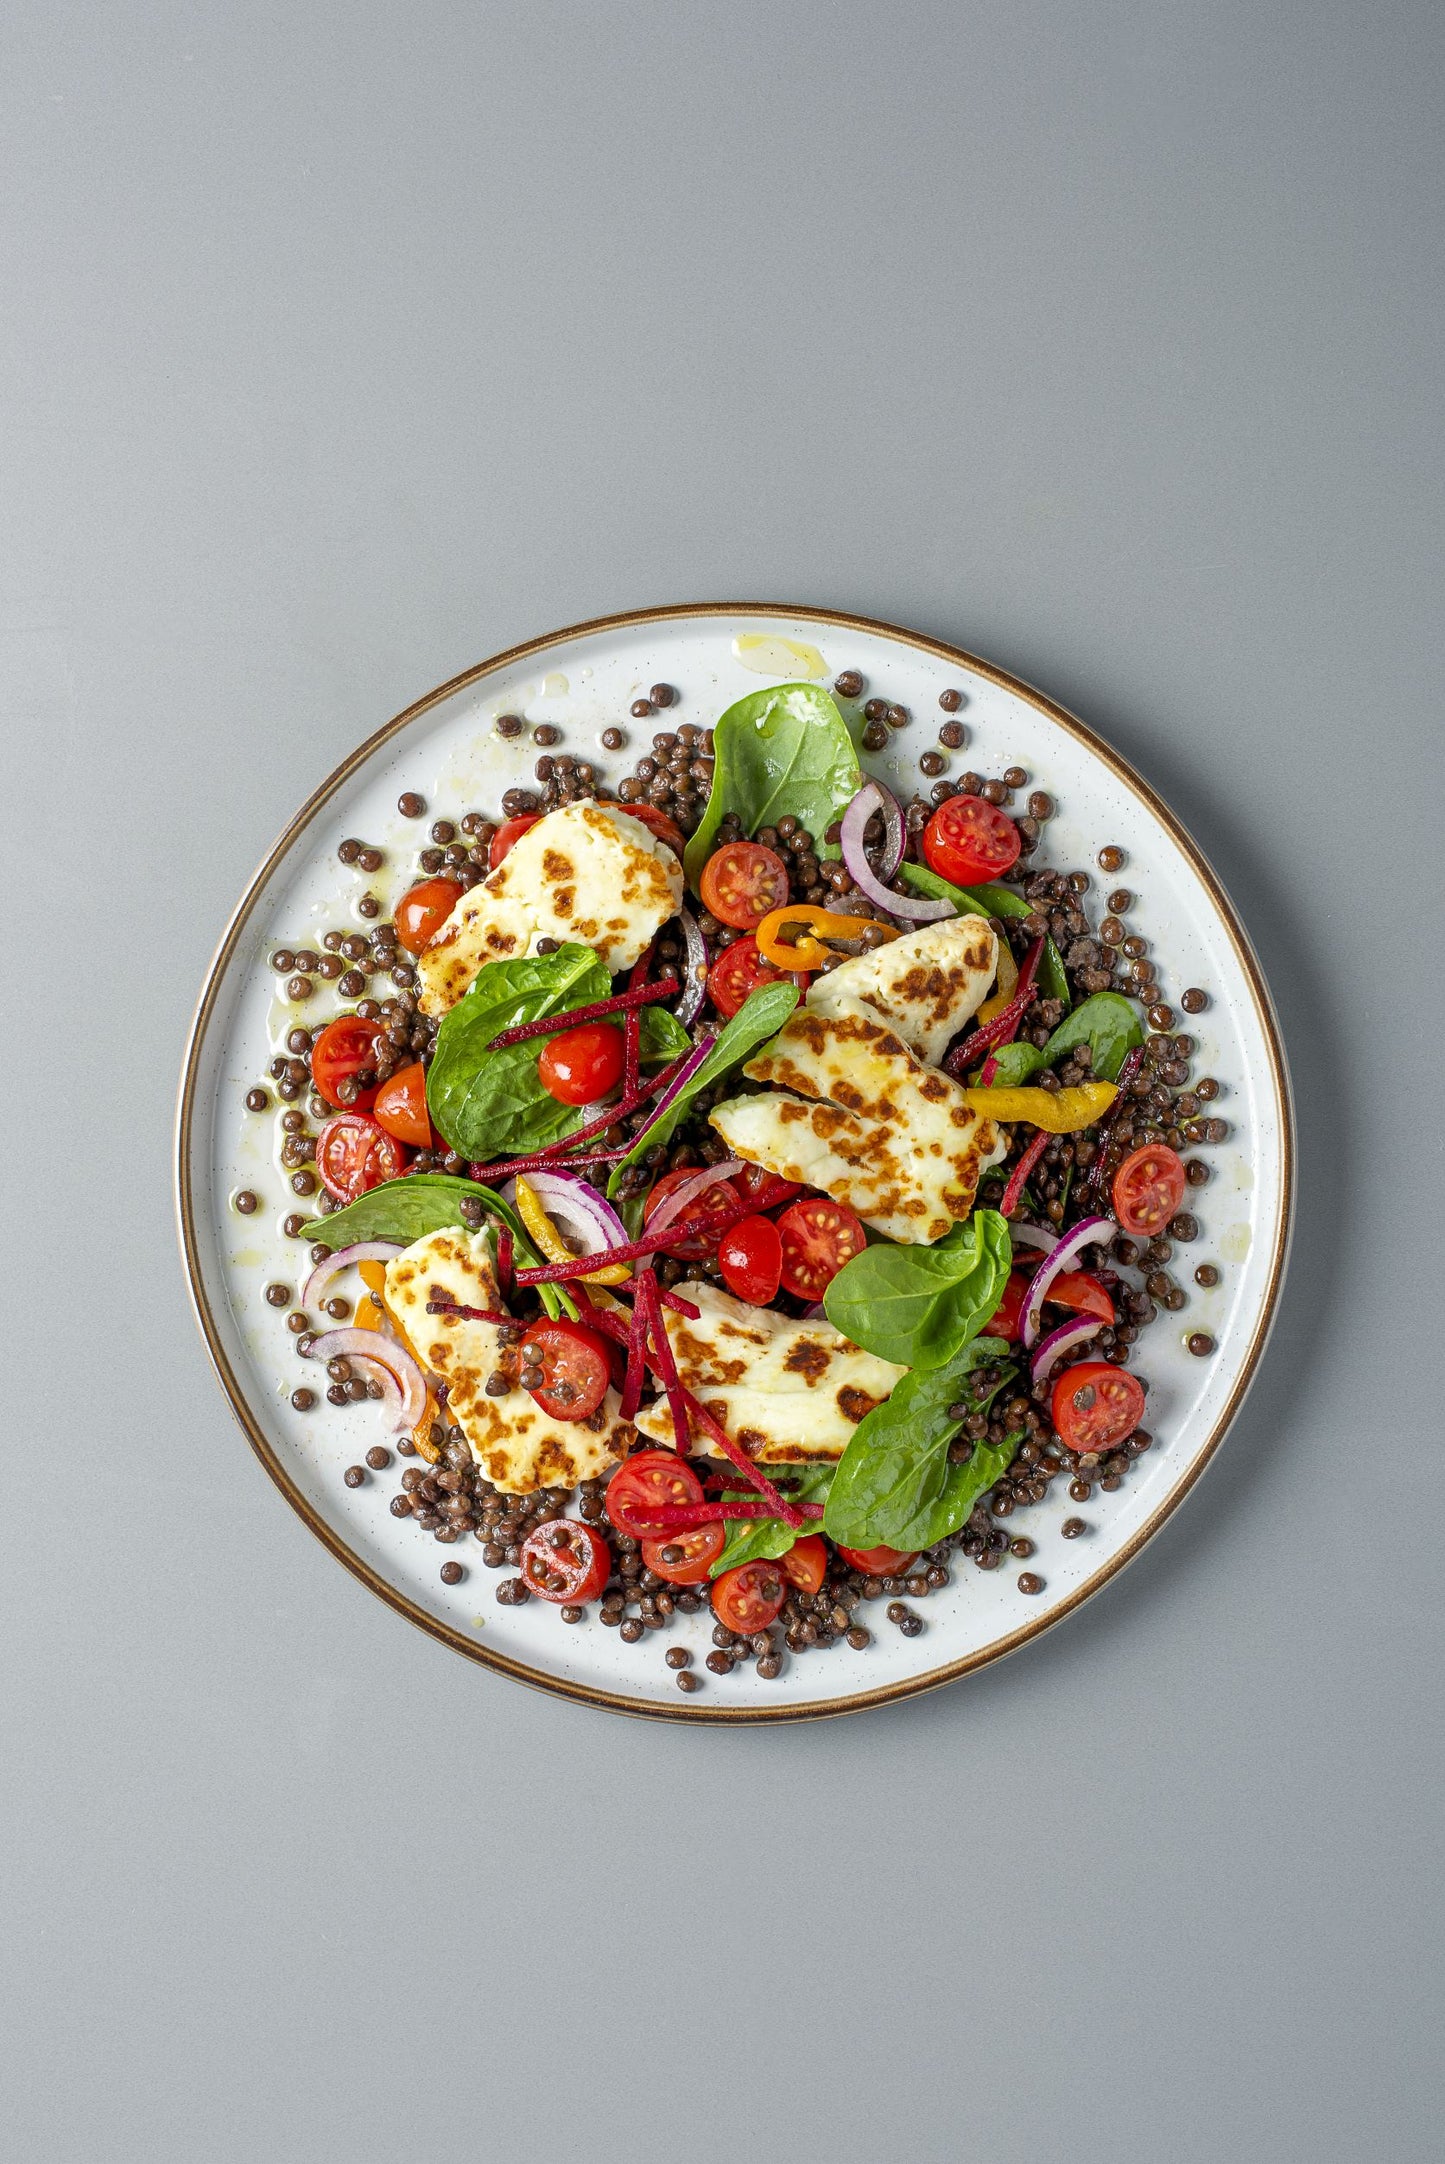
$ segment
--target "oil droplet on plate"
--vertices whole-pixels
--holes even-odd
[[[548,699],[565,697],[570,689],[569,681],[565,674],[553,671],[545,676],[542,683],[539,696],[544,699]]]
[[[819,650],[811,644],[769,633],[736,634],[732,642],[734,655],[741,665],[760,675],[784,678],[795,677],[816,680],[826,676],[826,664]]]
[[[1247,1258],[1252,1242],[1251,1226],[1246,1222],[1241,1222],[1227,1228],[1218,1244],[1221,1258],[1229,1263],[1241,1263]]]

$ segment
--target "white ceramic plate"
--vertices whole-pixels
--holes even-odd
[[[1199,850],[1150,788],[1105,744],[1047,699],[977,658],[882,623],[768,605],[707,605],[650,611],[569,629],[498,656],[431,693],[373,735],[314,793],[264,862],[221,942],[200,1003],[183,1075],[178,1138],[178,1197],[183,1246],[200,1325],[231,1404],[272,1478],[335,1556],[401,1613],[475,1660],[542,1687],[621,1711],[698,1721],[798,1718],[850,1711],[939,1685],[1010,1651],[1066,1614],[1130,1560],[1192,1485],[1219,1444],[1260,1360],[1279,1293],[1289,1240],[1294,1152],[1286,1066],[1263,978],[1235,913]],[[660,679],[680,693],[664,724],[709,723],[738,696],[813,668],[828,680],[850,667],[916,718],[871,765],[910,791],[920,753],[936,742],[939,692],[959,688],[968,738],[948,767],[995,773],[1016,762],[1057,800],[1039,861],[1066,868],[1093,866],[1101,845],[1122,847],[1138,925],[1162,960],[1165,997],[1197,984],[1211,993],[1207,1011],[1181,1022],[1198,1040],[1196,1072],[1216,1075],[1230,1140],[1209,1152],[1215,1176],[1189,1199],[1203,1230],[1188,1259],[1219,1262],[1220,1287],[1191,1294],[1184,1312],[1158,1320],[1144,1336],[1154,1446],[1116,1495],[1095,1494],[1087,1536],[1065,1543],[1058,1527],[1074,1506],[1060,1490],[1020,1521],[1036,1542],[1042,1596],[1022,1595],[1015,1570],[955,1569],[953,1585],[920,1605],[927,1629],[910,1641],[879,1619],[872,1646],[792,1657],[769,1685],[747,1668],[718,1679],[702,1668],[711,1618],[705,1612],[631,1647],[597,1622],[570,1629],[540,1602],[505,1609],[473,1543],[445,1550],[388,1511],[394,1473],[348,1491],[341,1475],[380,1436],[375,1406],[295,1414],[288,1397],[301,1376],[283,1318],[261,1298],[267,1281],[298,1282],[306,1251],[279,1230],[293,1201],[274,1155],[274,1117],[247,1114],[242,1101],[296,1018],[266,960],[275,946],[318,945],[323,927],[356,922],[355,901],[368,888],[387,906],[410,880],[423,831],[395,809],[402,790],[420,791],[433,817],[497,809],[504,788],[529,783],[537,746],[498,737],[494,719],[509,711],[560,726],[564,747],[618,778],[660,721],[631,721],[630,702]],[[386,848],[386,868],[369,878],[339,864],[337,844],[352,833]],[[662,1656],[679,1638],[692,1645],[703,1687],[685,1698]],[[1218,1341],[1212,1358],[1189,1356],[1183,1336],[1203,1328]],[[610,758],[598,741],[609,723],[624,727],[630,747]],[[438,1567],[450,1557],[467,1564],[461,1585],[442,1586]],[[238,1216],[230,1198],[247,1187],[261,1198],[255,1215]],[[313,1025],[332,1005],[323,986],[304,1014]]]

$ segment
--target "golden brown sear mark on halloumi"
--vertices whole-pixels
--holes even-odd
[[[787,1371],[801,1375],[811,1387],[831,1368],[831,1357],[825,1346],[816,1340],[804,1339],[797,1344],[786,1354],[783,1365]]]

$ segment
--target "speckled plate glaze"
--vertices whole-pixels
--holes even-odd
[[[1069,1614],[1128,1562],[1184,1498],[1218,1447],[1263,1354],[1286,1266],[1295,1154],[1286,1065],[1267,990],[1242,925],[1202,853],[1154,792],[1111,748],[1047,698],[972,655],[886,624],[820,611],[742,604],[669,607],[576,626],[501,654],[428,694],[371,736],[317,789],[267,856],[222,938],[201,998],[184,1065],[176,1144],[181,1239],[198,1319],[222,1385],[262,1465],[328,1550],[400,1613],[476,1662],[584,1703],[651,1717],[728,1722],[800,1719],[854,1711],[939,1686],[1010,1652]],[[420,791],[435,817],[497,807],[504,788],[530,781],[536,746],[499,737],[495,718],[510,711],[561,728],[564,747],[620,777],[655,724],[630,721],[630,702],[659,679],[678,688],[665,724],[709,723],[739,695],[813,670],[828,680],[849,668],[916,718],[871,765],[885,779],[911,790],[919,754],[936,742],[939,692],[958,687],[969,738],[949,766],[996,773],[1016,761],[1057,801],[1040,860],[1061,867],[1091,866],[1106,842],[1124,849],[1136,923],[1162,960],[1165,998],[1194,983],[1210,991],[1208,1010],[1187,1022],[1199,1045],[1197,1072],[1217,1075],[1230,1140],[1210,1153],[1215,1177],[1190,1197],[1203,1229],[1190,1258],[1220,1263],[1221,1284],[1145,1334],[1153,1448],[1117,1494],[1095,1498],[1085,1538],[1062,1541],[1063,1485],[1025,1518],[1045,1592],[1022,1595],[1015,1570],[956,1569],[952,1586],[921,1604],[926,1631],[909,1641],[881,1620],[872,1646],[790,1657],[772,1684],[747,1669],[720,1679],[702,1669],[711,1619],[705,1612],[633,1647],[597,1623],[570,1629],[539,1602],[504,1609],[472,1543],[444,1551],[388,1512],[392,1476],[348,1491],[341,1475],[381,1434],[374,1406],[297,1415],[288,1400],[301,1375],[283,1320],[261,1297],[268,1280],[296,1281],[305,1253],[279,1229],[292,1199],[274,1154],[274,1120],[246,1114],[243,1098],[296,1018],[266,962],[273,946],[317,943],[324,926],[357,922],[356,900],[368,888],[388,906],[411,878],[421,830],[396,812],[402,790]],[[339,864],[336,845],[352,833],[385,847],[386,868],[369,878]],[[703,1687],[685,1698],[661,1656],[678,1639],[692,1646]],[[1204,1361],[1186,1353],[1185,1330],[1209,1330],[1219,1350]],[[630,748],[609,759],[598,740],[614,722],[627,729]],[[467,1561],[463,1583],[443,1587],[438,1568],[450,1556]],[[255,1215],[238,1216],[231,1198],[244,1187],[261,1197]]]

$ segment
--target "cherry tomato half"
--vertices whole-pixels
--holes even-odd
[[[801,1538],[780,1558],[784,1574],[790,1583],[812,1596],[820,1591],[826,1575],[828,1549],[821,1535],[811,1534]]]
[[[1182,1161],[1172,1149],[1161,1143],[1148,1143],[1136,1149],[1122,1161],[1113,1178],[1112,1189],[1115,1219],[1125,1232],[1150,1238],[1161,1231],[1183,1202],[1188,1182]]]
[[[681,860],[686,846],[685,836],[675,822],[660,807],[647,803],[629,803],[615,808],[645,825],[654,836],[668,845]]]
[[[609,1519],[617,1531],[635,1539],[662,1537],[655,1514],[658,1508],[694,1504],[704,1501],[702,1484],[692,1469],[671,1450],[651,1449],[632,1454],[613,1475],[606,1490],[605,1505]]]
[[[394,912],[394,921],[399,942],[409,953],[419,954],[440,929],[465,890],[459,881],[441,877],[422,880],[403,895]]]
[[[566,1421],[586,1420],[601,1407],[611,1380],[611,1365],[607,1342],[600,1334],[564,1318],[533,1323],[522,1339],[520,1350],[521,1370],[541,1369],[541,1384],[529,1387],[533,1399],[550,1418]]]
[[[522,1545],[519,1570],[530,1592],[556,1604],[583,1604],[600,1596],[611,1574],[611,1555],[606,1541],[600,1533],[582,1520],[551,1520],[536,1528]]]
[[[395,1138],[415,1148],[429,1148],[433,1138],[426,1097],[426,1071],[419,1060],[399,1070],[382,1085],[374,1097],[373,1116]]]
[[[1051,1402],[1051,1419],[1066,1448],[1079,1453],[1108,1451],[1126,1439],[1139,1425],[1144,1415],[1145,1395],[1141,1385],[1135,1376],[1106,1362],[1084,1362],[1066,1369],[1054,1384]]]
[[[759,1165],[747,1164],[742,1172],[734,1175],[730,1183],[742,1199],[752,1203],[758,1212],[772,1210],[802,1192],[801,1183],[786,1180]]]
[[[777,1226],[765,1216],[755,1215],[741,1220],[723,1233],[718,1244],[718,1265],[726,1287],[738,1298],[762,1307],[771,1302],[778,1292],[782,1269],[782,1240]]]
[[[806,1301],[819,1301],[836,1274],[867,1245],[862,1221],[851,1210],[825,1197],[808,1197],[787,1209],[777,1223],[781,1241],[781,1288]]]
[[[781,1610],[786,1595],[787,1583],[783,1570],[777,1562],[755,1561],[735,1567],[725,1572],[713,1582],[711,1593],[712,1607],[720,1623],[737,1634],[749,1635],[765,1631]]]
[[[720,1212],[732,1206],[737,1198],[730,1181],[723,1179],[694,1197],[670,1222],[663,1252],[678,1260],[701,1261],[710,1256],[716,1247],[716,1238],[694,1229],[713,1221]],[[644,1230],[667,1197],[686,1181],[694,1178],[697,1167],[669,1172],[658,1179],[644,1202],[643,1215]]]
[[[624,1033],[611,1022],[583,1023],[547,1041],[538,1058],[538,1074],[543,1086],[556,1101],[579,1107],[605,1098],[620,1082],[624,1063]]]
[[[853,1568],[870,1577],[885,1577],[896,1576],[907,1570],[917,1559],[917,1553],[899,1551],[884,1544],[864,1551],[839,1545],[838,1552]]]
[[[496,871],[520,837],[537,823],[542,814],[537,813],[519,815],[505,820],[497,828],[490,843],[488,859],[489,871]]]
[[[346,1111],[326,1123],[318,1137],[315,1156],[318,1174],[329,1193],[345,1204],[400,1174],[406,1162],[406,1151],[371,1117]]]
[[[344,1015],[327,1025],[315,1040],[312,1051],[312,1075],[316,1090],[337,1110],[366,1110],[378,1095],[375,1079],[361,1089],[353,1088],[348,1098],[341,1093],[342,1083],[352,1083],[357,1075],[374,1071],[376,1046],[385,1033],[377,1022]]]
[[[809,981],[806,972],[782,972],[763,958],[753,937],[739,939],[719,953],[709,969],[707,987],[713,1006],[727,1020],[737,1013],[754,989],[773,982],[791,981],[804,991]]]
[[[960,795],[946,799],[933,814],[924,830],[923,849],[928,865],[940,876],[958,885],[970,886],[997,880],[1015,863],[1021,852],[1021,838],[1017,826],[1006,814],[982,797]]]
[[[788,871],[781,857],[775,851],[755,843],[739,841],[716,849],[703,868],[698,892],[705,908],[723,924],[751,933],[769,914],[789,900]]]
[[[1023,1308],[1033,1271],[1015,1268],[1011,1270],[1000,1304],[980,1333],[1015,1342],[1020,1338]]]
[[[1114,1304],[1105,1287],[1091,1273],[1080,1271],[1065,1271],[1054,1278],[1045,1295],[1045,1305],[1054,1304],[1080,1314],[1092,1316],[1110,1325],[1116,1320]]]
[[[685,1585],[698,1584],[707,1581],[711,1565],[726,1544],[726,1529],[719,1520],[663,1539],[643,1540],[641,1550],[644,1566],[670,1583]],[[668,1560],[670,1554],[677,1559]]]

